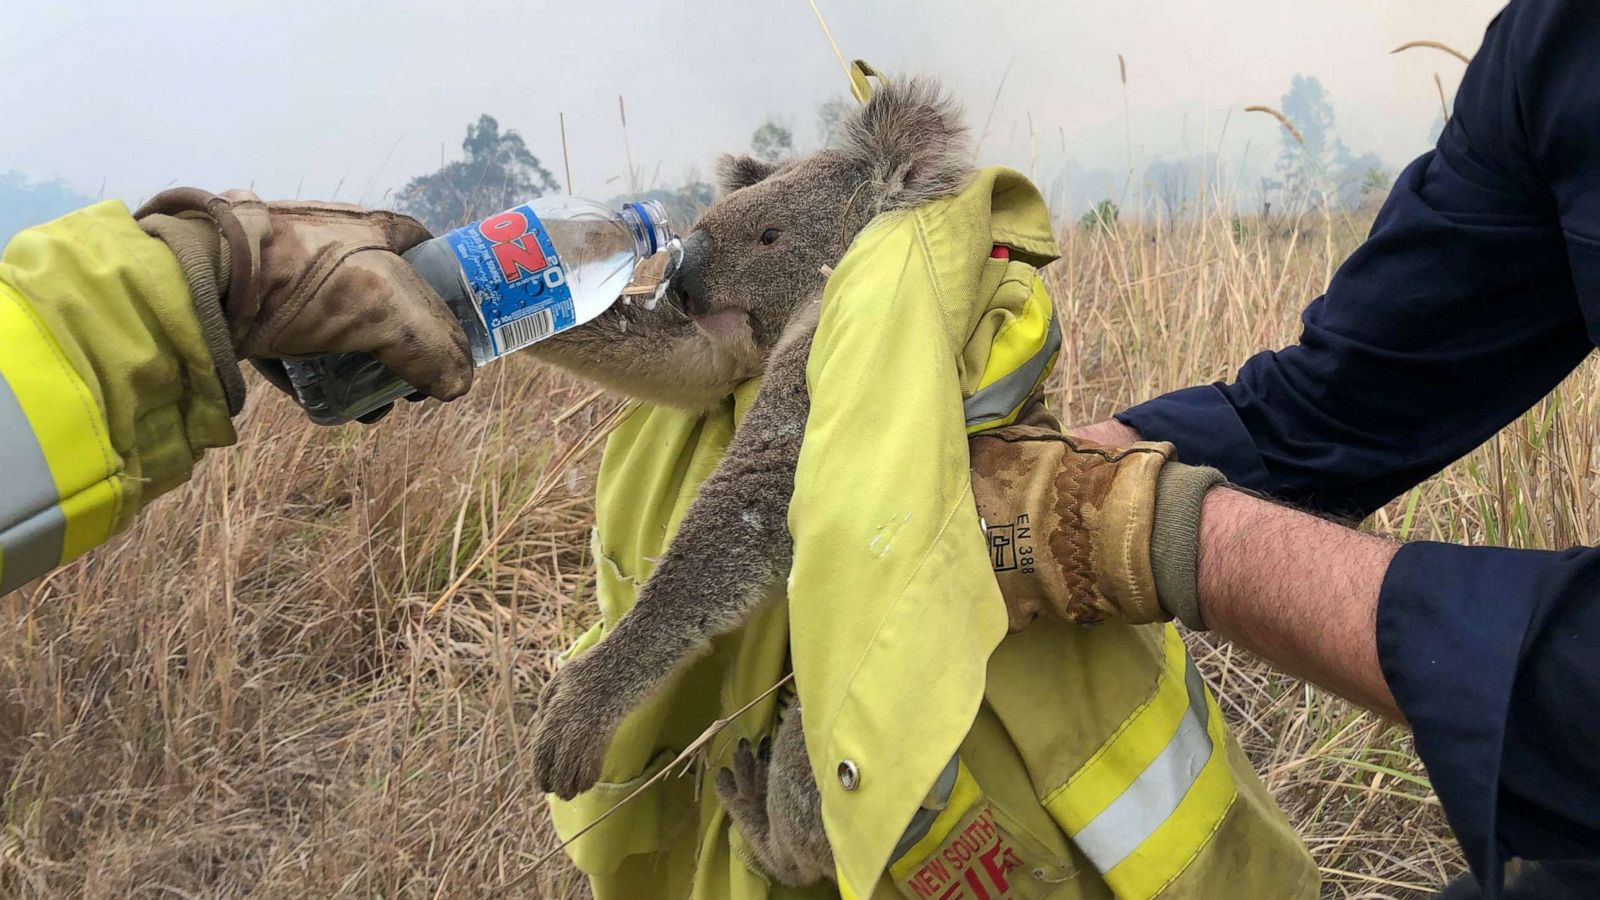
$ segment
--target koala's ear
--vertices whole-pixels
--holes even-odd
[[[957,103],[931,79],[918,78],[884,82],[864,107],[843,123],[839,151],[867,167],[870,183],[880,188],[879,209],[906,209],[959,191],[973,174],[973,163],[962,113]]]
[[[716,162],[716,175],[718,183],[723,193],[730,193],[741,188],[752,186],[773,174],[780,167],[775,164],[764,162],[749,156],[722,155]]]

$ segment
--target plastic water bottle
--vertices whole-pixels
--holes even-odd
[[[594,201],[565,196],[541,198],[455,230],[414,247],[403,256],[447,303],[467,335],[475,367],[592,320],[619,301],[639,300],[649,309],[659,300],[682,257],[681,245],[658,201],[632,202],[617,211]],[[334,425],[356,420],[416,391],[367,353],[344,353],[284,361],[290,379],[309,417],[318,424]]]

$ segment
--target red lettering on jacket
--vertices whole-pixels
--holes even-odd
[[[942,847],[900,882],[903,889],[919,900],[1001,900],[1010,896],[1013,888],[1010,873],[1025,866],[1010,837],[1000,827],[989,808],[982,808],[971,820],[947,837]]]
[[[938,890],[952,879],[952,875],[941,860],[933,858],[918,869],[907,881],[919,897],[926,898],[933,897]]]

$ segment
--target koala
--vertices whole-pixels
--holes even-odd
[[[625,715],[652,695],[670,673],[709,652],[713,638],[737,630],[787,576],[793,559],[786,514],[809,410],[806,370],[826,276],[861,230],[880,213],[909,208],[958,192],[974,173],[966,129],[956,105],[931,81],[917,79],[887,83],[846,122],[837,145],[805,158],[775,165],[748,158],[723,157],[717,171],[723,192],[685,239],[683,263],[658,309],[649,312],[619,304],[589,324],[536,345],[537,355],[599,384],[646,401],[704,409],[750,377],[764,373],[762,387],[716,470],[708,477],[634,605],[599,644],[561,669],[543,691],[534,754],[534,775],[541,788],[568,799],[598,783],[606,749]],[[754,746],[742,741],[714,784],[732,819],[771,876],[794,887],[834,878],[833,858],[822,828],[820,795],[807,763],[800,708],[782,720],[776,735]]]

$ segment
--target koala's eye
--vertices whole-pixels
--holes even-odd
[[[759,242],[763,245],[770,245],[776,242],[781,234],[780,230],[775,228],[768,228],[760,234]]]

